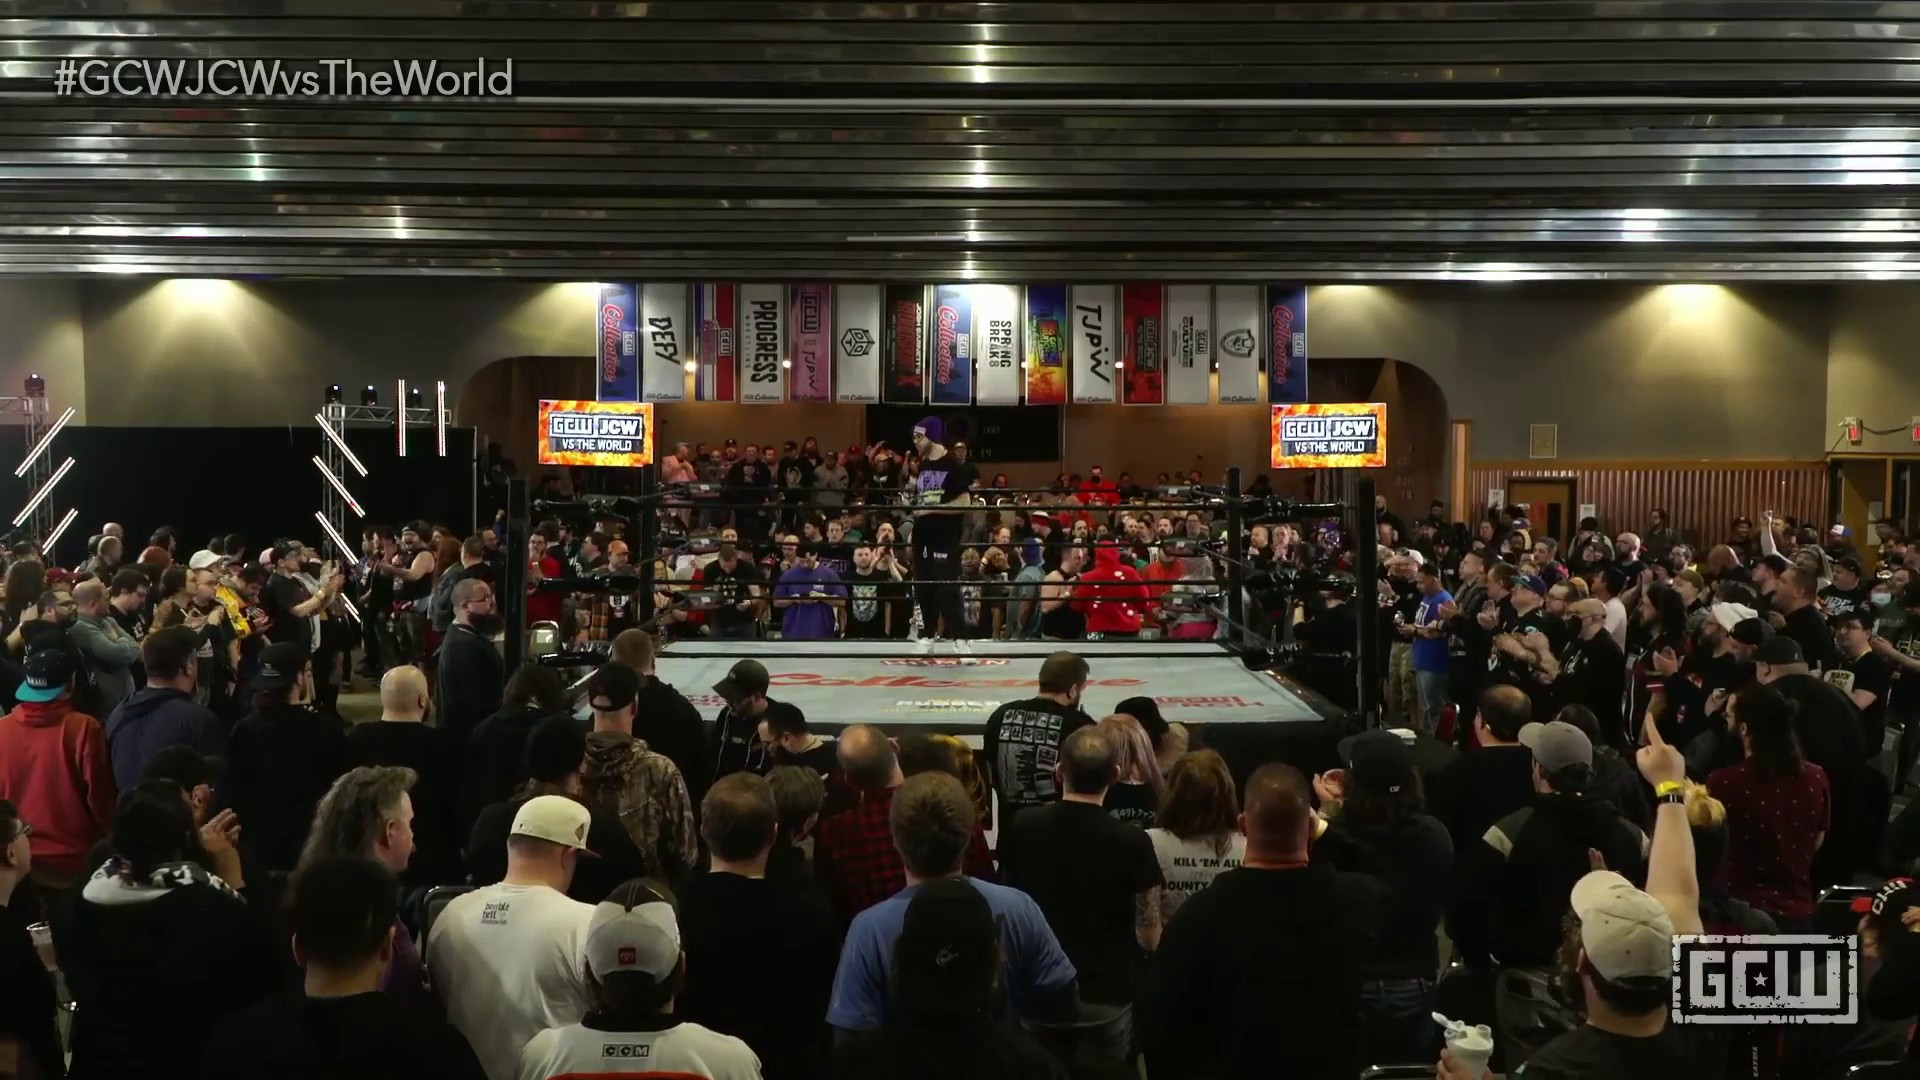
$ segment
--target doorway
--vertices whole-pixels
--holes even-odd
[[[1509,481],[1506,493],[1506,503],[1510,506],[1523,504],[1528,507],[1527,516],[1534,538],[1545,536],[1555,539],[1563,550],[1573,534],[1576,487],[1574,479],[1514,479]]]

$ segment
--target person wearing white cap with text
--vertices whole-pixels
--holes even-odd
[[[643,879],[627,882],[594,909],[584,943],[593,1008],[582,1021],[544,1030],[533,1037],[520,1053],[517,1080],[555,1080],[600,1074],[624,1077],[671,1077],[677,1080],[760,1080],[760,1060],[742,1040],[675,1017],[675,1002],[684,985],[685,965],[673,899],[663,886]]]
[[[1667,715],[1682,718],[1677,730],[1670,730],[1672,744],[1685,748],[1700,734],[1712,728],[1726,695],[1754,678],[1754,667],[1749,656],[1742,654],[1732,632],[1737,625],[1758,618],[1755,608],[1739,603],[1722,601],[1711,604],[1699,630],[1699,645],[1676,665],[1677,678],[1666,678],[1664,692],[1667,699]]]
[[[1645,891],[1638,890],[1614,870],[1597,870],[1586,875],[1571,889],[1570,905],[1576,918],[1562,955],[1560,982],[1580,995],[1587,1023],[1546,1043],[1510,1076],[1527,1080],[1616,1080],[1621,1077],[1721,1076],[1726,1029],[1712,1025],[1671,1025],[1673,935],[1702,933],[1692,832],[1684,803],[1685,762],[1678,750],[1663,741],[1655,724],[1644,724],[1645,745],[1635,755],[1641,775],[1654,787],[1658,801]],[[1442,1052],[1437,1080],[1478,1080],[1482,1073]]]
[[[515,815],[507,841],[508,857],[505,880],[456,897],[430,926],[425,954],[432,983],[446,1005],[447,1019],[468,1038],[491,1080],[514,1080],[522,1047],[539,1032],[580,1022],[592,1005],[584,959],[590,921],[596,909],[566,896],[578,858],[592,854],[585,845],[592,819],[586,805],[565,796],[545,795],[528,800]]]

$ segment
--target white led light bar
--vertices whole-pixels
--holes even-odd
[[[41,437],[28,452],[26,456],[14,472],[16,478],[24,477],[37,457],[46,450],[52,441],[75,414],[74,407],[68,407],[47,431]]]
[[[342,482],[327,466],[320,456],[316,455],[311,458],[316,467],[358,517],[364,518],[366,513]]]
[[[321,430],[346,459],[349,464],[353,466],[360,476],[365,477],[369,475],[367,467],[362,463],[332,426],[321,413],[316,413],[314,417]]]
[[[40,503],[44,501],[61,479],[68,473],[75,463],[75,458],[69,457],[49,478],[46,482],[29,500],[25,506],[12,520],[12,524],[17,527],[22,525]]]

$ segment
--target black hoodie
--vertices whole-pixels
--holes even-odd
[[[704,721],[699,712],[685,696],[653,675],[644,675],[638,698],[634,735],[647,743],[650,748],[672,760],[679,769],[696,812],[711,781],[711,767],[714,761],[708,745]]]
[[[453,1027],[418,1004],[376,991],[336,998],[310,998],[280,995],[228,1017],[215,1027],[207,1042],[200,1074],[203,1080],[277,1080],[355,1077],[361,1080],[483,1080],[485,1073],[468,1041]]]
[[[1605,798],[1582,795],[1538,795],[1531,804],[1504,817],[1460,855],[1456,888],[1447,921],[1457,954],[1470,963],[1483,966],[1492,958],[1506,965],[1551,967],[1555,962],[1573,885],[1592,869],[1589,850],[1600,852],[1608,868],[1635,880],[1647,854],[1648,837]]]
[[[252,712],[236,726],[230,742],[228,767],[221,791],[239,815],[244,847],[266,870],[288,872],[294,868],[309,829],[317,802],[347,769],[348,745],[344,727],[338,716],[301,705],[275,701]]]

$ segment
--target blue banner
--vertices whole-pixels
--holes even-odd
[[[640,398],[640,358],[638,353],[639,291],[637,284],[601,284],[597,310],[597,344],[598,400],[604,402],[638,402]]]
[[[934,404],[971,405],[973,396],[973,372],[971,352],[972,320],[972,298],[968,287],[963,285],[944,285],[936,287],[933,317],[929,322],[930,346],[929,352],[933,377],[931,399]]]
[[[1269,402],[1274,405],[1308,401],[1308,354],[1307,287],[1301,284],[1269,285],[1266,290],[1266,328]]]

